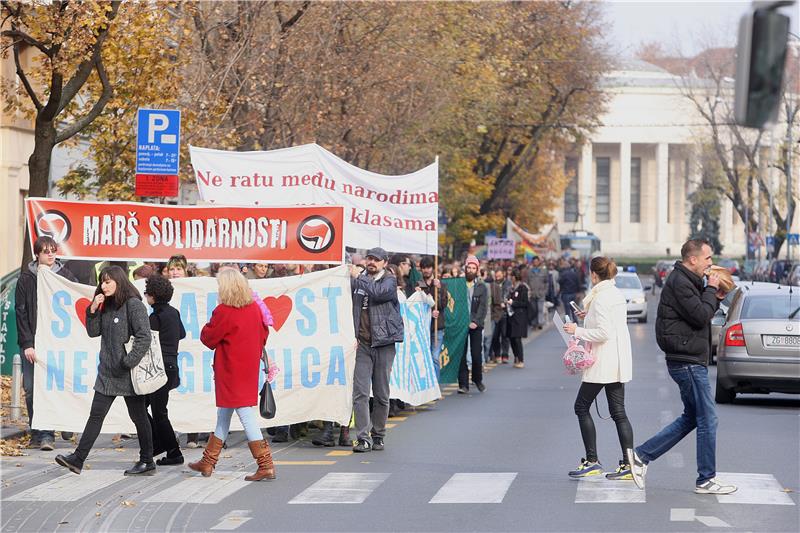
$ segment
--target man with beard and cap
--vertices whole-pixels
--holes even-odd
[[[358,342],[353,385],[353,406],[358,440],[352,450],[358,453],[383,450],[386,425],[389,409],[389,398],[390,392],[389,379],[395,355],[395,343],[403,341],[404,331],[397,294],[397,279],[385,269],[389,256],[383,248],[375,247],[368,251],[366,257],[366,268],[363,272],[359,267],[351,265],[353,308],[353,320]],[[374,399],[372,413],[369,406],[370,388]]]
[[[15,297],[15,310],[18,334],[18,343],[22,356],[23,380],[29,423],[32,423],[33,416],[34,364],[37,356],[34,344],[37,325],[37,277],[39,269],[48,269],[73,282],[77,282],[75,276],[56,259],[58,245],[55,240],[48,236],[41,236],[34,242],[33,251],[36,258],[21,273],[17,283]],[[54,447],[54,431],[33,429],[31,425],[31,434],[30,447],[38,447],[45,451],[52,451]],[[62,432],[62,438],[69,440],[73,434],[66,432]]]
[[[467,365],[467,352],[471,357],[471,364],[472,381],[481,393],[486,389],[482,379],[482,344],[483,326],[488,307],[488,290],[483,280],[478,277],[479,261],[475,256],[468,256],[465,263],[465,273],[468,295],[468,301],[470,305],[470,322],[468,327],[467,346],[465,343],[465,352],[459,367],[459,383],[458,394],[466,394],[469,390],[469,371]]]

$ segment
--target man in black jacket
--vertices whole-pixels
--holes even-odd
[[[62,265],[56,258],[58,246],[54,239],[48,236],[42,236],[35,241],[33,251],[36,258],[21,273],[17,283],[15,297],[15,307],[18,335],[18,345],[22,353],[23,383],[29,420],[32,424],[33,414],[34,364],[36,359],[35,338],[37,323],[37,276],[39,268],[47,268],[71,281],[77,281],[73,274]],[[33,429],[31,424],[31,447],[40,447],[41,450],[50,451],[54,450],[54,431]],[[66,441],[72,437],[72,433],[62,432],[62,436]]]
[[[684,406],[683,414],[653,437],[637,448],[627,450],[632,476],[637,486],[643,490],[647,464],[668,451],[693,430],[697,430],[697,476],[695,492],[699,494],[729,494],[737,490],[736,486],[723,484],[716,479],[716,441],[717,417],[708,379],[708,368],[711,343],[710,322],[724,296],[719,289],[719,277],[712,273],[704,284],[705,271],[712,265],[712,250],[708,242],[698,239],[686,241],[681,250],[682,260],[675,263],[675,268],[664,284],[659,303],[656,322],[656,337],[658,345],[665,354],[669,376],[677,383]]]
[[[459,368],[459,387],[457,393],[462,394],[468,393],[469,387],[469,371],[467,367],[467,354],[471,354],[471,379],[481,393],[486,389],[482,379],[483,326],[488,308],[488,290],[486,284],[478,277],[479,262],[475,256],[468,256],[465,265],[465,274],[470,305],[470,322],[468,328],[467,344]]]
[[[438,377],[440,366],[439,354],[442,346],[445,326],[445,311],[448,300],[448,292],[446,286],[439,279],[435,277],[434,268],[435,264],[433,258],[429,256],[425,256],[420,261],[420,271],[422,275],[422,279],[418,281],[418,286],[424,292],[437,300],[436,308],[432,310],[432,317],[430,329],[431,335],[431,350],[434,366]],[[438,291],[438,295],[434,294]]]
[[[564,313],[569,315],[572,321],[576,322],[574,311],[570,305],[570,301],[574,301],[582,288],[582,283],[578,272],[575,267],[565,262],[564,268],[560,271],[558,281],[560,288],[560,299],[564,308]]]
[[[395,355],[395,343],[403,341],[404,327],[399,308],[396,278],[385,269],[389,255],[381,248],[377,247],[369,250],[366,257],[366,273],[354,265],[351,268],[353,295],[353,319],[358,344],[355,365],[353,389],[353,406],[358,440],[352,451],[359,453],[384,449],[385,426],[388,418],[390,389],[389,380]],[[370,387],[375,401],[371,413],[369,407]]]

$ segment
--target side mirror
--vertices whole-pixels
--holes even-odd
[[[789,17],[774,11],[778,7],[794,4],[794,1],[779,0],[766,7],[757,9],[741,18],[737,48],[734,115],[736,124],[753,128],[762,128],[765,123],[773,121],[777,118],[787,52],[789,24]]]

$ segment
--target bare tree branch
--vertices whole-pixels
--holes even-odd
[[[31,99],[37,111],[41,111],[43,107],[28,79],[21,65],[19,53],[19,44],[15,43],[13,47],[13,52],[17,75],[20,79],[27,93]]]
[[[98,75],[102,83],[103,89],[100,97],[88,113],[61,131],[56,135],[55,144],[62,142],[70,138],[79,132],[91,123],[94,119],[98,117],[113,94],[113,89],[109,81],[102,59],[98,53],[95,65]]]

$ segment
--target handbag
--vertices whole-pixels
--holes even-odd
[[[165,385],[168,381],[162,354],[159,335],[159,331],[151,330],[151,342],[147,351],[138,364],[130,369],[131,379],[133,385],[134,391],[137,395],[143,395],[150,394],[158,390]],[[127,354],[131,352],[133,345],[133,337],[125,346]]]
[[[573,375],[589,368],[594,364],[596,359],[591,350],[591,344],[587,347],[583,346],[578,338],[572,336],[569,341],[567,348],[562,358],[568,374]]]
[[[265,380],[260,392],[259,403],[259,412],[261,417],[267,419],[271,419],[275,417],[276,413],[276,404],[272,389],[268,378],[269,376],[269,367],[266,352],[266,350],[262,349],[262,360],[264,364]]]

